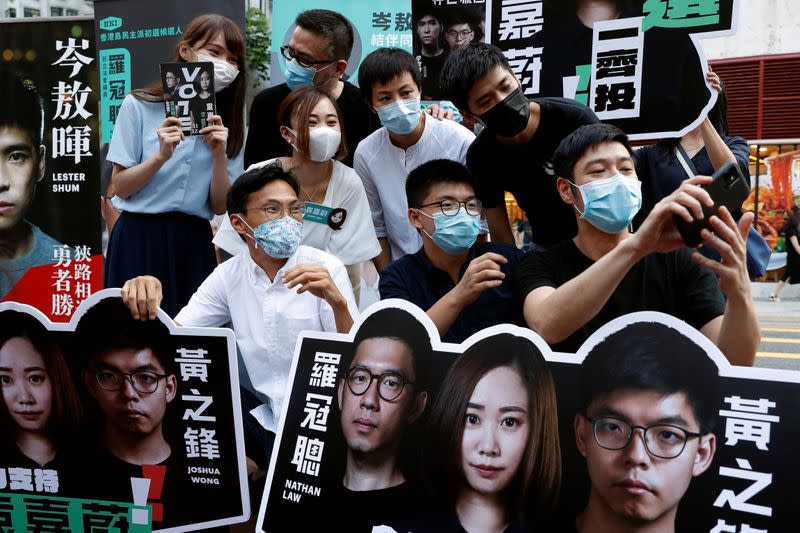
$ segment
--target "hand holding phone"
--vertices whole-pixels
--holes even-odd
[[[718,214],[719,206],[724,206],[731,212],[736,211],[748,196],[750,191],[749,185],[745,180],[737,164],[730,162],[725,164],[716,171],[712,177],[712,182],[708,185],[703,187],[708,193],[714,203],[713,207],[702,206],[703,218],[689,222],[673,214],[674,222],[686,246],[693,248],[698,246],[702,242],[701,233],[702,229],[712,230],[709,219]]]

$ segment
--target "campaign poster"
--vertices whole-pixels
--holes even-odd
[[[54,321],[67,322],[79,304],[102,287],[102,267],[99,200],[98,111],[98,77],[93,22],[90,18],[0,19],[0,85],[0,149],[4,157],[0,170],[0,301],[16,301],[34,306]]]
[[[591,525],[629,515],[631,530],[655,522],[666,530],[690,532],[792,531],[800,516],[796,503],[800,497],[800,460],[794,452],[799,401],[800,374],[792,371],[731,366],[709,339],[682,321],[662,313],[642,312],[619,317],[593,334],[576,353],[553,352],[533,331],[506,324],[482,330],[460,345],[441,343],[433,325],[423,311],[402,300],[385,300],[368,308],[348,335],[307,332],[298,342],[290,380],[289,401],[285,404],[258,519],[259,531],[330,530],[397,532],[458,531],[469,517],[455,511],[464,494],[476,493],[500,495],[480,516],[501,516],[509,531],[592,531]],[[597,506],[598,496],[609,505]]]
[[[245,31],[245,1],[207,0],[182,0],[171,2],[155,0],[97,0],[94,5],[99,67],[100,71],[102,145],[110,143],[117,114],[124,98],[133,89],[147,87],[160,79],[159,64],[174,60],[174,51],[183,34],[183,28],[197,16],[206,13],[213,13],[226,16],[235,22]]]
[[[362,60],[375,49],[383,47],[402,48],[412,53],[412,37],[411,0],[352,0],[345,2],[330,0],[274,0],[272,4],[272,44],[270,68],[270,86],[279,85],[286,82],[285,69],[286,59],[281,55],[280,47],[289,43],[295,27],[294,21],[298,14],[309,9],[327,9],[338,12],[350,21],[354,30],[354,44],[343,79],[358,86],[358,68]]]
[[[119,295],[119,289],[105,289],[85,300],[68,323],[54,323],[34,308],[13,302],[0,304],[0,380],[3,394],[0,404],[0,527],[8,531],[113,531],[139,533],[154,531],[193,531],[243,522],[250,516],[234,336],[229,329],[177,327],[162,310],[154,320],[134,321]]]
[[[571,98],[588,105],[602,121],[616,124],[634,140],[655,139],[681,136],[697,127],[716,101],[716,93],[704,82],[708,65],[699,39],[732,35],[736,30],[738,0],[691,2],[672,0],[608,0],[604,2],[548,0],[486,0],[487,40],[501,48],[521,82],[526,95],[533,98],[546,96]]]
[[[422,99],[435,100],[447,99],[440,90],[439,77],[443,63],[451,52],[470,43],[484,42],[486,15],[486,3],[461,0],[448,2],[439,0],[412,0],[413,12],[413,53],[418,64],[423,81]]]

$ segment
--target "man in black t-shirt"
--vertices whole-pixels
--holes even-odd
[[[312,84],[327,91],[335,97],[340,111],[349,153],[343,163],[352,167],[352,156],[358,143],[376,128],[377,124],[356,86],[342,79],[353,47],[353,27],[343,15],[329,10],[315,9],[301,12],[295,20],[296,26],[288,44],[281,48],[286,64],[286,76],[287,82],[264,90],[255,97],[250,112],[249,130],[245,146],[244,163],[245,168],[255,163],[276,157],[291,155],[292,147],[281,138],[277,121],[277,113],[281,103],[292,90],[304,85]]]
[[[545,98],[530,100],[523,94],[521,84],[500,49],[493,45],[478,43],[452,51],[442,68],[440,80],[442,92],[472,121],[478,121],[486,127],[471,146],[467,156],[467,165],[479,180],[480,188],[478,195],[484,206],[486,218],[493,241],[515,244],[505,207],[505,191],[511,192],[530,222],[534,244],[548,246],[575,235],[576,229],[569,207],[559,200],[551,163],[552,155],[561,140],[581,125],[599,122],[597,118],[585,105],[562,98]]]
[[[753,215],[745,214],[737,225],[725,207],[709,219],[713,233],[703,230],[703,241],[718,250],[723,260],[718,262],[686,249],[673,219],[673,214],[689,222],[695,217],[702,218],[702,207],[712,207],[713,201],[701,185],[709,184],[712,178],[699,176],[685,181],[678,190],[658,203],[636,233],[629,233],[628,226],[641,205],[641,188],[635,172],[633,154],[625,134],[613,125],[596,124],[580,127],[560,144],[554,156],[558,191],[565,204],[574,209],[579,233],[575,238],[543,251],[535,251],[522,260],[517,271],[518,290],[524,301],[523,311],[527,324],[557,350],[574,351],[594,331],[613,318],[636,311],[661,311],[680,318],[699,330],[715,343],[732,364],[752,365],[760,338],[746,266],[746,237]]]

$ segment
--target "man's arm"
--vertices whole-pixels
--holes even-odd
[[[515,245],[515,241],[513,235],[506,210],[505,204],[497,207],[484,209],[485,216],[489,229],[492,242],[499,243],[503,243]]]
[[[713,202],[708,194],[700,185],[710,183],[711,177],[696,177],[684,182],[681,187],[658,203],[637,232],[625,239],[582,273],[558,288],[540,287],[530,292],[524,299],[523,314],[529,327],[541,335],[550,344],[560,342],[586,324],[601,310],[632,266],[649,253],[671,251],[684,245],[672,219],[673,213],[688,221],[692,220],[692,212],[695,217],[702,218],[702,205],[711,206]]]
[[[753,212],[745,213],[737,224],[725,207],[720,207],[719,216],[712,216],[710,221],[714,234],[705,229],[701,234],[704,240],[720,253],[721,261],[716,261],[705,257],[698,252],[694,252],[692,257],[697,263],[718,275],[720,288],[727,299],[724,315],[714,319],[701,328],[702,332],[718,346],[720,350],[732,364],[753,366],[760,339],[760,330],[751,295],[751,286],[746,265],[746,239],[753,217]]]
[[[378,239],[381,249],[380,254],[373,259],[373,263],[375,267],[379,274],[391,263],[391,249],[388,241],[388,237],[379,237]]]
[[[334,282],[329,271],[324,265],[307,263],[297,265],[287,270],[284,274],[283,280],[289,288],[299,287],[297,291],[298,295],[309,290],[315,296],[326,301],[332,309],[337,332],[342,333],[348,333],[353,324],[353,320],[348,306],[348,302]]]

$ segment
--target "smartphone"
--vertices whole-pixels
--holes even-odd
[[[717,215],[719,207],[724,206],[732,213],[739,209],[750,193],[750,186],[745,180],[738,165],[733,162],[728,162],[721,167],[713,174],[711,183],[703,187],[708,193],[715,204],[711,207],[702,206],[704,218],[700,220],[694,219],[691,223],[673,214],[673,219],[687,247],[693,248],[699,246],[702,240],[700,233],[703,228],[711,230],[709,222],[710,216]]]

